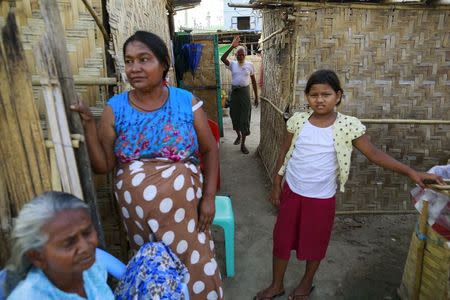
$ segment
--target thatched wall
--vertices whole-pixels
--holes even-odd
[[[341,79],[346,96],[338,111],[365,119],[399,119],[450,120],[450,9],[395,9],[384,7],[353,8],[329,4],[325,7],[319,4],[314,7],[296,7],[290,47],[283,47],[278,36],[265,44],[264,57],[265,85],[263,95],[283,112],[290,98],[297,111],[305,104],[303,91],[308,75],[318,68],[330,68],[335,70]],[[450,125],[378,125],[367,123],[368,133],[376,145],[404,163],[418,170],[425,171],[434,165],[446,163],[450,156]],[[338,210],[406,210],[411,208],[408,193],[413,184],[406,178],[375,166],[359,153],[355,153],[352,159],[351,175],[344,194],[338,195]],[[273,170],[283,125],[282,117],[269,102],[264,102],[262,109],[260,154],[269,171]],[[279,11],[265,11],[264,16],[264,37],[284,26]],[[290,78],[295,84],[295,89],[286,90],[289,84],[280,79],[292,71],[295,75]],[[297,64],[288,63],[293,57]]]
[[[285,123],[281,115],[269,104],[263,99],[268,99],[274,102],[282,112],[290,101],[292,80],[291,67],[291,52],[293,52],[293,48],[292,44],[295,40],[294,36],[285,32],[273,39],[264,45],[262,57],[262,67],[264,75],[264,83],[260,93],[262,98],[261,105],[260,139],[259,152],[265,166],[271,178],[274,169],[280,145],[282,140]],[[278,10],[263,13],[263,28],[264,36],[268,36],[271,33],[279,29],[284,25],[281,21],[282,15],[282,11]]]
[[[111,33],[113,41],[114,53],[115,59],[123,80],[125,80],[123,55],[122,50],[123,44],[128,37],[138,30],[150,31],[158,35],[164,40],[171,51],[171,43],[169,35],[169,30],[166,7],[167,0],[127,0],[117,1],[111,0],[107,2],[107,7],[110,19]],[[169,76],[171,80],[171,84],[175,85],[173,74],[170,72]]]

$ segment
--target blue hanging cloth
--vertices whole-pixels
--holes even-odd
[[[184,44],[182,47],[182,51],[185,59],[188,63],[188,68],[192,75],[194,76],[200,62],[200,61],[202,54],[202,50],[204,46],[203,44],[199,44],[192,43],[188,44]]]

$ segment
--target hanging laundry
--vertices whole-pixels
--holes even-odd
[[[182,46],[182,50],[185,60],[185,61],[189,62],[187,63],[189,71],[191,72],[192,76],[194,76],[200,62],[200,61],[202,54],[202,50],[204,46],[203,44],[191,43],[190,44],[186,44]]]
[[[184,73],[188,71],[189,70],[188,61],[184,59],[184,54],[182,49],[185,44],[190,44],[192,39],[191,35],[187,34],[180,34],[175,37],[173,47],[174,54],[175,60],[175,68],[176,76],[177,80],[182,81]]]

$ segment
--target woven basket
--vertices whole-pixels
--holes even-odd
[[[426,221],[428,216],[428,205],[425,205],[419,218],[419,225],[417,229],[413,234],[405,266],[401,285],[397,292],[401,299],[431,299],[435,300],[442,299],[450,299],[450,249],[445,238],[444,238],[429,226]]]

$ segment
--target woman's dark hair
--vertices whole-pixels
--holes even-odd
[[[158,60],[160,64],[164,66],[163,78],[161,79],[165,79],[169,69],[170,63],[170,59],[168,49],[164,41],[157,35],[153,33],[145,31],[137,31],[126,40],[123,46],[123,56],[125,57],[126,48],[128,44],[134,41],[138,41],[144,44],[151,50]]]
[[[317,84],[328,84],[336,93],[340,91],[343,96],[343,89],[341,88],[340,81],[338,77],[334,71],[326,69],[322,69],[314,72],[309,78],[306,85],[305,90],[304,89],[305,94],[309,94],[312,85]],[[339,105],[341,101],[341,98],[338,103],[335,105]]]

